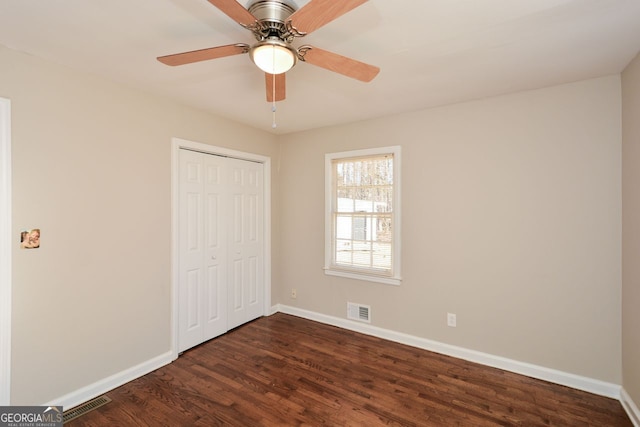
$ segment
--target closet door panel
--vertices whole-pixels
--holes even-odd
[[[203,191],[204,177],[203,164],[197,153],[181,150],[180,155],[180,182],[179,199],[180,233],[179,246],[180,251],[179,268],[179,310],[178,323],[179,333],[178,342],[179,352],[201,343],[204,329],[204,321],[200,305],[204,292],[204,280],[205,274],[203,270],[202,261],[204,253]]]
[[[226,221],[225,205],[227,197],[227,185],[225,177],[225,158],[203,154],[199,154],[203,158],[205,175],[204,186],[204,225],[205,253],[203,261],[206,271],[205,286],[203,298],[203,306],[205,327],[203,341],[207,340],[227,332],[227,291],[226,287],[227,277],[226,271],[227,265],[227,258]]]
[[[263,214],[262,210],[263,200],[263,164],[230,159],[230,185],[232,201],[232,209],[230,221],[232,233],[230,252],[234,265],[233,269],[234,279],[233,294],[231,298],[232,311],[230,315],[230,329],[254,319],[263,315],[263,294],[264,282],[262,278],[264,269],[263,242]]]

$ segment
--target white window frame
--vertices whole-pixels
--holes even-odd
[[[345,152],[329,153],[325,155],[325,255],[324,272],[328,275],[393,285],[400,285],[401,281],[400,267],[401,263],[401,159],[401,146],[390,146],[377,148],[347,151]],[[381,274],[369,269],[350,268],[336,265],[333,262],[333,182],[333,170],[332,165],[334,160],[339,159],[359,158],[378,155],[392,154],[394,159],[393,168],[393,195],[392,228],[392,266],[390,275]]]

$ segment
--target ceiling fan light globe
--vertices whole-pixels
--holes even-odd
[[[296,57],[292,49],[284,45],[272,43],[262,43],[253,47],[250,52],[251,60],[263,71],[272,74],[279,74],[284,73],[291,69],[296,64]]]

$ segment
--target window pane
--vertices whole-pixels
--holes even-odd
[[[348,187],[338,187],[337,190],[337,195],[338,199],[344,198],[347,199],[353,199],[352,189]]]
[[[335,262],[336,264],[351,265],[351,253],[352,255],[351,246],[351,240],[337,239],[336,242],[336,249],[335,256],[336,254]]]
[[[356,199],[355,197],[354,190],[350,188],[342,188],[339,195],[335,203],[337,213],[338,212],[355,212],[355,203]]]
[[[364,242],[358,242],[354,245],[353,258],[353,262],[354,266],[361,267],[371,267],[371,253],[369,244]]]
[[[378,242],[392,242],[392,223],[390,217],[380,217],[377,224],[378,229],[377,230],[377,238]]]
[[[393,184],[393,159],[391,156],[376,160],[375,167],[375,185],[389,185]]]
[[[336,217],[335,230],[335,235],[336,239],[346,239],[351,240],[353,239],[352,230],[352,215],[339,215]]]
[[[391,187],[377,187],[375,190],[374,202],[375,208],[375,212],[392,212],[392,196],[393,192]]]
[[[387,269],[391,269],[391,246],[390,242],[383,242],[379,241],[373,245],[373,251],[372,262],[374,268]]]

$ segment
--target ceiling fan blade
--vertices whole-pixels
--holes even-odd
[[[239,3],[235,0],[208,0],[209,2],[232,19],[244,27],[249,27],[257,21],[255,17],[245,8]]]
[[[369,82],[376,77],[380,70],[378,67],[371,65],[343,56],[311,46],[303,46],[298,49],[300,60],[320,67],[364,82]]]
[[[247,53],[249,49],[249,45],[245,44],[235,44],[203,49],[181,53],[163,56],[156,58],[161,62],[167,65],[173,66],[189,64],[191,63],[208,60],[230,56],[245,53]]]
[[[274,102],[274,94],[275,96],[275,101],[281,101],[285,99],[286,93],[286,82],[285,73],[275,75],[267,73],[265,73],[266,92],[267,102]]]
[[[292,14],[289,18],[293,27],[302,35],[308,34],[325,25],[369,0],[312,0],[304,6]]]

